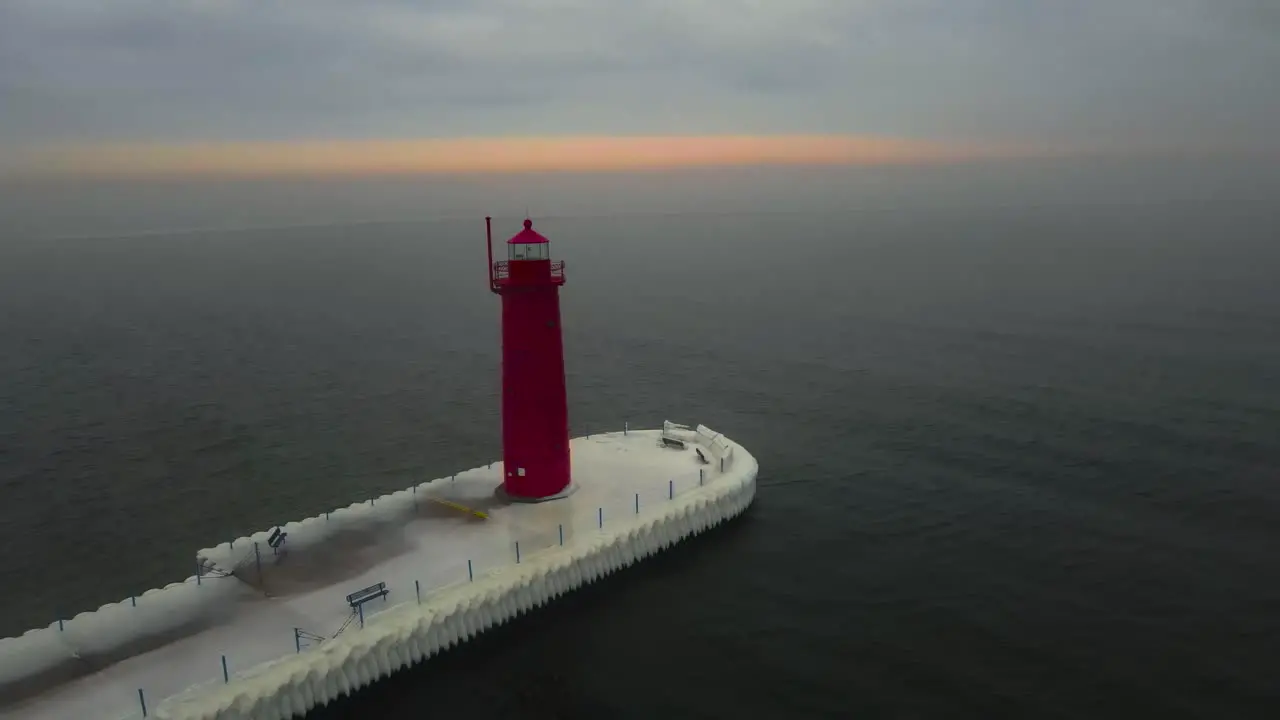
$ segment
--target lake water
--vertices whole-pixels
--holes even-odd
[[[744,444],[761,462],[757,502],[744,518],[323,711],[315,717],[947,717],[1270,717],[1280,706],[1280,575],[1280,242],[1280,214],[1264,189],[1226,196],[1185,183],[1164,196],[1135,195],[1108,170],[1101,190],[1079,173],[1036,176],[1040,200],[1013,192],[1025,183],[1006,169],[981,203],[960,175],[944,181],[823,180],[770,203],[788,182],[783,174],[735,194],[727,190],[631,192],[655,179],[614,180],[596,195],[634,200],[590,208],[537,195],[534,223],[568,265],[562,296],[573,434],[674,422],[705,423]],[[415,211],[413,184],[282,190],[265,200],[235,186],[118,190],[11,192],[0,268],[0,634],[13,634],[192,574],[195,549],[499,458],[499,303],[485,288],[481,183]],[[501,236],[519,229],[518,194],[502,187]],[[328,214],[336,198],[364,197]]]

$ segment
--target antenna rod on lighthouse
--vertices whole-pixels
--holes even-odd
[[[487,249],[488,261],[488,270],[489,286],[491,290],[494,288],[494,270],[492,244],[491,216],[485,216],[486,228]]]

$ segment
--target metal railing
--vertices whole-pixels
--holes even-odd
[[[555,527],[523,528],[495,543],[483,541],[463,549],[442,566],[438,560],[422,557],[422,569],[417,573],[407,568],[388,576],[393,604],[383,605],[376,615],[362,616],[358,610],[347,615],[336,631],[328,626],[316,632],[297,627],[282,626],[273,631],[278,638],[269,644],[254,642],[251,647],[229,648],[219,659],[184,664],[166,669],[164,675],[178,678],[187,689],[177,692],[150,687],[152,702],[172,696],[178,703],[214,686],[219,676],[229,685],[232,669],[239,667],[238,680],[258,676],[269,665],[286,655],[290,644],[298,654],[313,651],[352,627],[356,621],[377,622],[399,609],[427,601],[443,590],[482,580],[496,572],[533,561],[539,554],[575,543],[594,541],[594,534],[662,512],[665,506],[718,480],[727,470],[722,462],[677,474],[636,483],[631,493],[602,495],[596,513],[571,514]],[[274,573],[278,558],[262,553],[255,540],[252,547],[227,545],[231,566],[240,571],[235,577],[223,571],[209,572],[205,564],[198,565],[196,575],[182,584],[208,585],[214,577],[243,581],[255,575],[261,587],[263,573]],[[68,654],[59,663],[78,662],[77,647],[86,640],[80,628],[94,626],[93,613],[83,613],[65,623],[32,632],[49,634],[66,632],[57,645]],[[721,434],[700,425],[691,427],[664,421],[663,433],[728,454],[731,447]],[[130,611],[150,618],[173,609],[158,601],[162,593],[191,592],[172,585],[131,598]],[[380,501],[393,495],[400,496],[399,512],[416,519],[420,500],[434,500],[418,490],[439,479],[410,486],[410,506],[404,506],[404,489],[375,499]],[[147,717],[147,688],[139,686],[137,698],[141,715],[134,713],[127,718]],[[311,528],[318,543],[330,542],[337,532]],[[121,613],[123,603],[115,603],[121,607],[102,607],[96,613]],[[349,514],[341,523],[357,523],[348,507],[334,512]],[[470,482],[488,482],[488,476],[482,475]],[[416,590],[411,598],[407,592],[411,580]],[[604,435],[627,435],[629,423],[624,423],[624,432]],[[320,523],[319,515],[302,522]],[[325,512],[324,522],[330,522],[330,512]],[[293,643],[286,641],[291,630]],[[335,586],[324,585],[326,593]],[[300,549],[294,552],[320,552]]]
[[[493,264],[494,274],[494,280],[504,280],[509,278],[510,272],[509,261],[498,261]],[[550,274],[553,279],[564,279],[565,261],[560,260],[550,262]]]

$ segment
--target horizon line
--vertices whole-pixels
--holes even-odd
[[[837,167],[942,166],[984,161],[1157,156],[1280,154],[1280,149],[1240,147],[1225,144],[1191,145],[1174,143],[1065,145],[1022,142],[988,143],[924,140],[870,134],[781,134],[777,135],[640,135],[482,136],[443,138],[159,142],[77,142],[55,143],[0,150],[0,180],[85,180],[326,178],[396,176],[485,176],[542,173],[617,173],[748,167]]]
[[[876,166],[947,164],[976,160],[1055,155],[1060,152],[1043,147],[1009,144],[997,145],[919,140],[875,135],[825,134],[787,135],[594,135],[326,140],[150,142],[75,142],[30,146],[0,157],[0,177],[40,179],[72,178],[127,179],[178,177],[243,178],[289,176],[473,175],[549,172],[615,172],[758,166]]]

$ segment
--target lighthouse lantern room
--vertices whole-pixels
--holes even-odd
[[[493,262],[492,219],[486,216],[490,288],[502,300],[502,384],[503,492],[513,500],[540,501],[564,496],[571,490],[568,416],[558,290],[564,283],[564,261],[551,261],[548,239],[533,229],[531,220],[525,219],[523,229],[507,241],[507,259]]]

